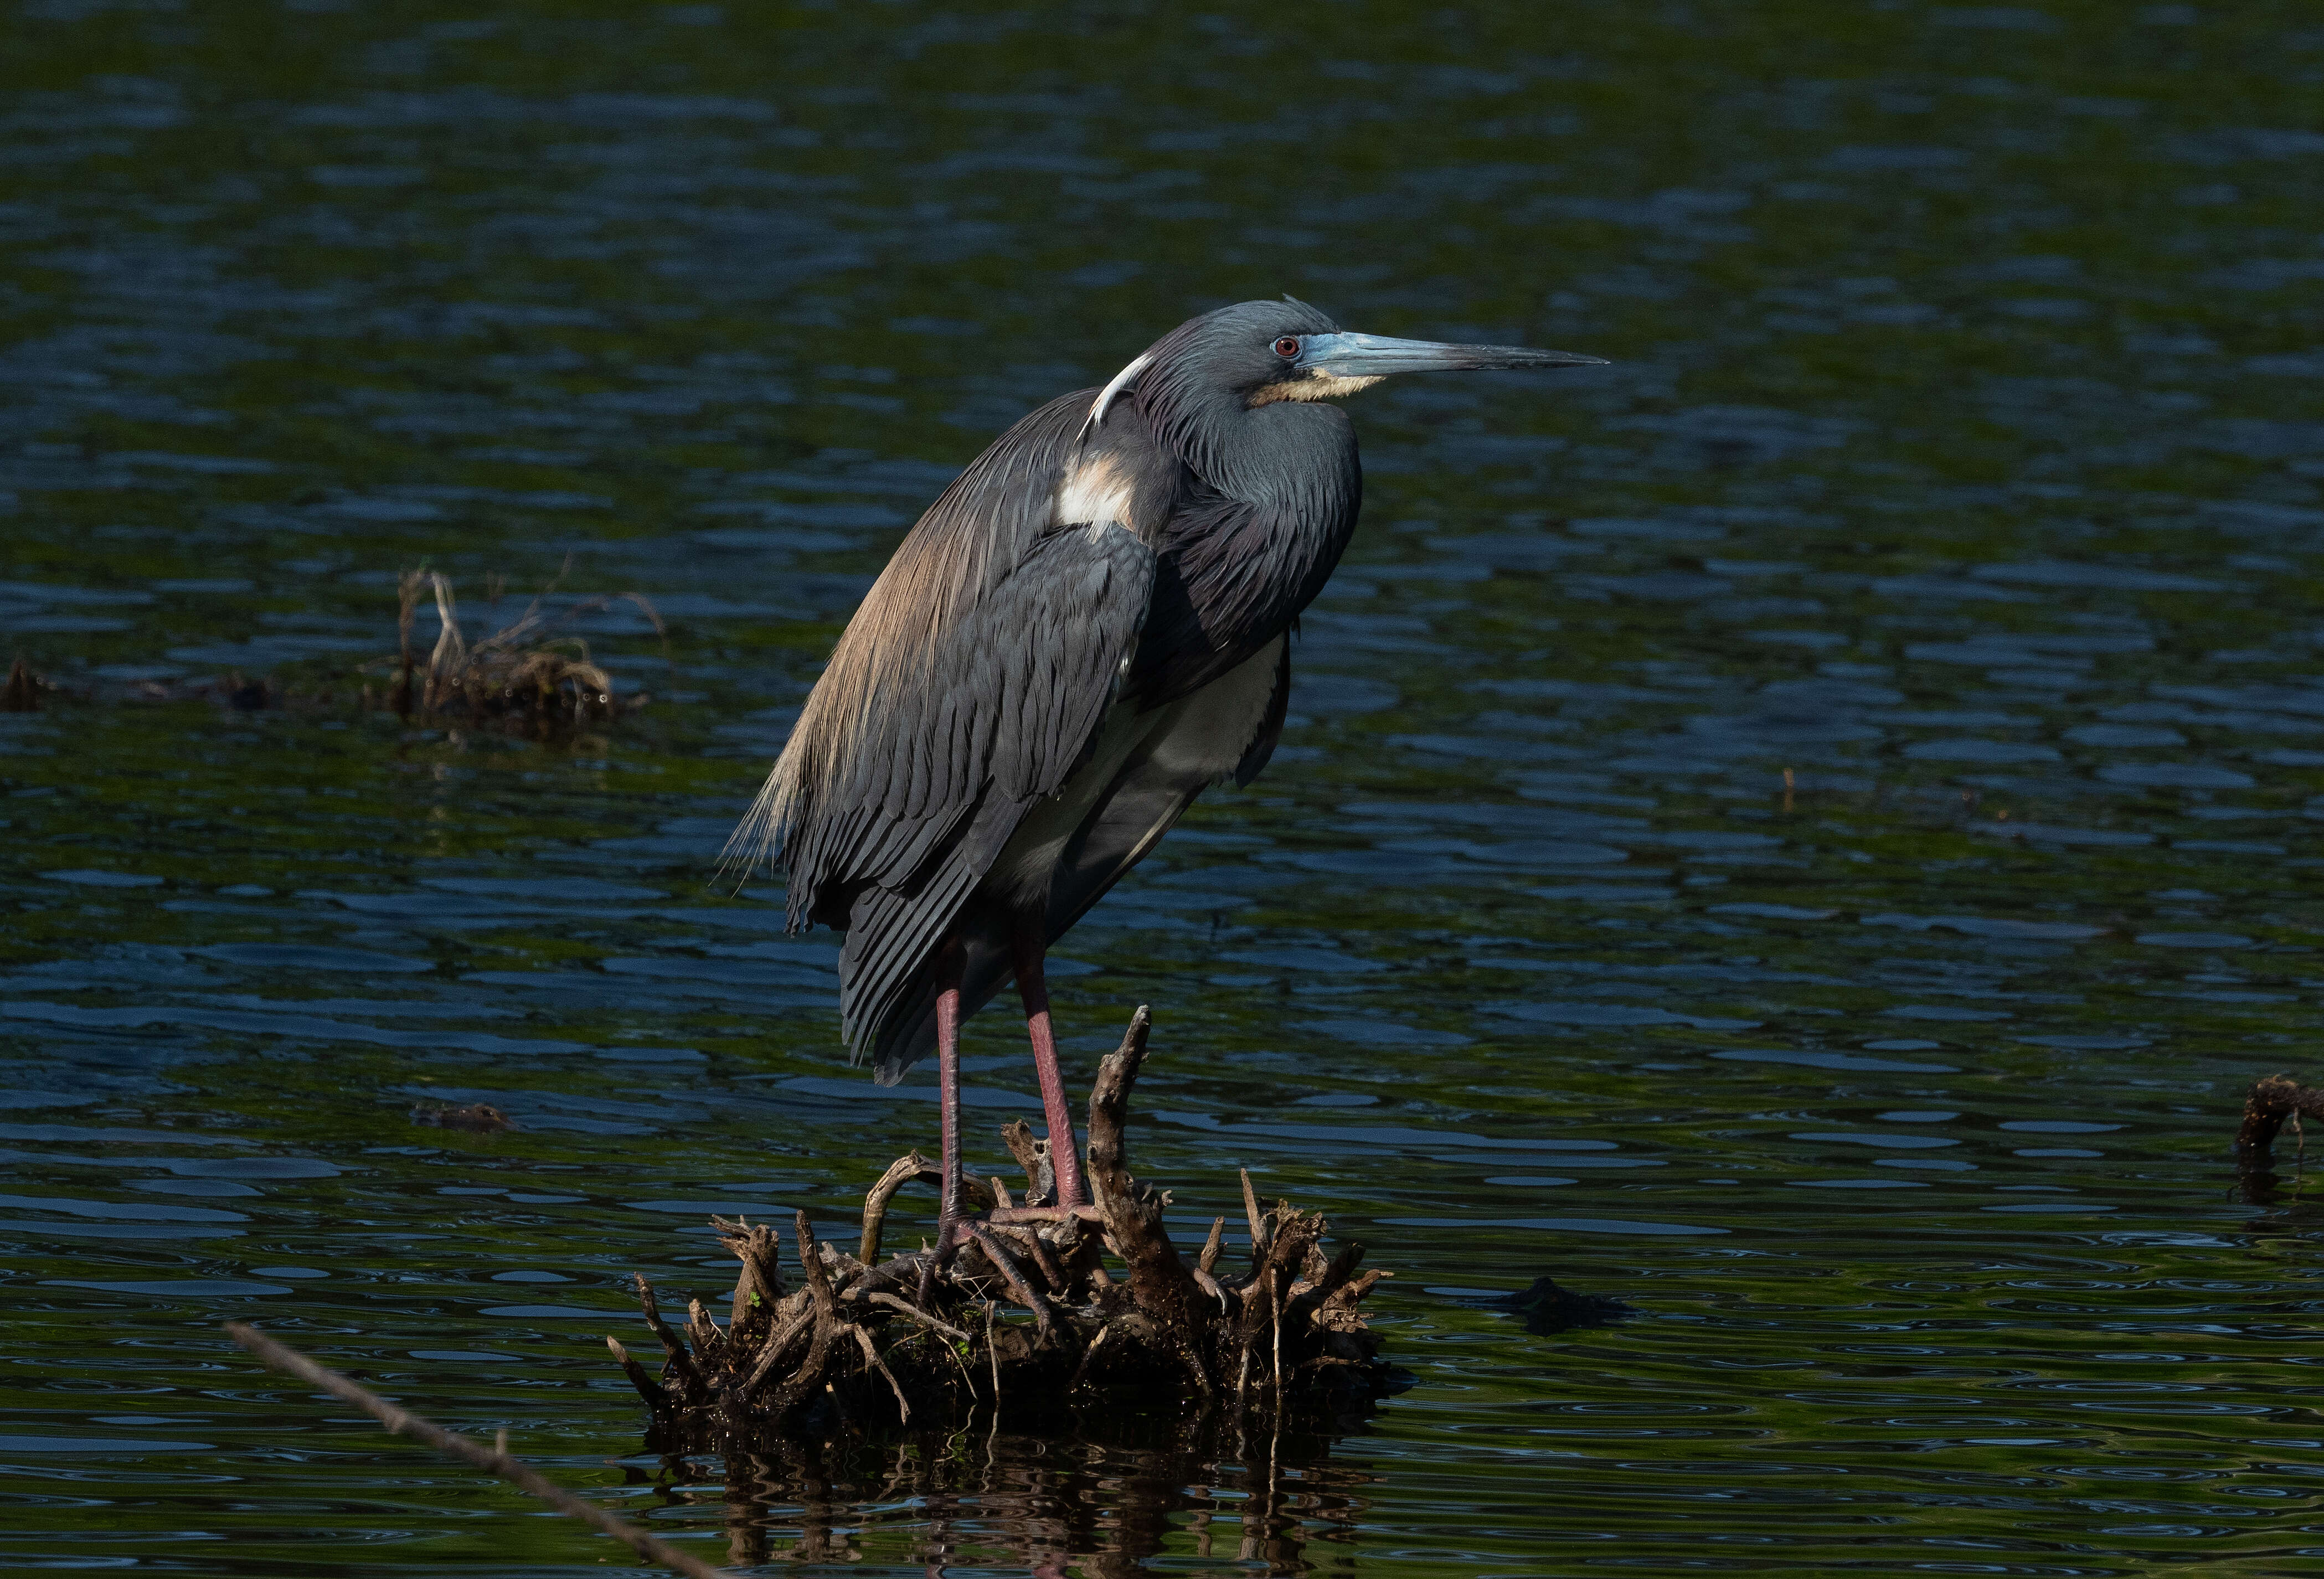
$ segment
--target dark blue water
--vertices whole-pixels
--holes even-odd
[[[2319,979],[2324,533],[2316,19],[2294,6],[1255,8],[1246,11],[17,5],[0,51],[0,651],[48,679],[42,712],[0,715],[1,1565],[372,1576],[595,1572],[605,1542],[252,1368],[218,1328],[249,1318],[449,1425],[485,1434],[714,1561],[853,1574],[1079,1565],[1091,1572],[2282,1574],[2315,1561],[2324,1466],[2313,1373],[2318,1216],[2285,1154],[2273,1187],[2239,1187],[2226,1146],[2251,1078],[2310,1067]],[[1370,485],[1363,532],[1299,638],[1291,730],[1263,780],[1210,799],[1069,940],[1054,973],[1076,1079],[1141,1002],[1159,1026],[1132,1144],[1198,1235],[1246,1166],[1395,1268],[1378,1319],[1415,1383],[1351,1435],[1221,1441],[1098,1418],[1046,1443],[1010,1429],[747,1464],[658,1463],[601,1335],[633,1332],[626,1275],[708,1297],[732,1280],[706,1214],[805,1208],[835,1230],[886,1159],[934,1140],[930,1083],[880,1091],[838,1056],[830,938],[782,937],[777,892],[716,883],[715,856],[856,598],[917,512],[1001,427],[1208,305],[1287,290],[1374,332],[1540,343],[1616,359],[1587,374],[1398,381],[1354,402]],[[622,715],[545,738],[387,713],[400,574],[445,572],[471,641],[543,603],[613,675]],[[973,1162],[998,1163],[997,1124],[1036,1105],[1011,1027],[971,1026]],[[1545,1276],[1636,1307],[1608,1327],[1541,1335],[1481,1300]],[[413,1125],[413,1104],[485,1101],[518,1122],[495,1137]]]

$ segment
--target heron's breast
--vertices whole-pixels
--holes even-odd
[[[1159,825],[1109,828],[1129,860],[1139,858],[1201,790],[1232,775],[1268,717],[1285,638],[1279,636],[1230,672],[1162,708],[1141,710],[1130,702],[1117,703],[1108,713],[1087,762],[1051,797],[1034,803],[996,861],[986,881],[1020,904],[1046,905],[1053,876],[1075,835],[1095,819],[1104,819],[1112,801],[1165,808]]]
[[[1229,671],[1165,708],[1146,716],[1154,720],[1142,741],[1147,772],[1194,789],[1208,787],[1232,775],[1266,721],[1276,688],[1280,654],[1287,638],[1280,634]]]

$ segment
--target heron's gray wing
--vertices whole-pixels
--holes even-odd
[[[1018,425],[957,480],[908,537],[842,639],[761,798],[760,816],[789,873],[792,924],[821,921],[847,929],[841,974],[845,1036],[858,1057],[867,1051],[1029,805],[1060,787],[1084,756],[1117,689],[1151,600],[1153,552],[1119,524],[1058,522],[1056,505],[1088,394],[1058,400]]]
[[[905,717],[884,763],[871,753],[861,757],[844,825],[851,841],[833,854],[853,873],[841,968],[843,1021],[852,1051],[870,1054],[954,918],[1029,808],[1065,783],[1095,736],[1135,642],[1152,585],[1152,553],[1121,526],[1063,531],[1042,540],[1016,572],[1003,578],[936,650],[934,671],[951,678],[941,693],[899,707]],[[902,1065],[882,1056],[882,1075],[900,1074]]]

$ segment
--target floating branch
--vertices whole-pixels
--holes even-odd
[[[225,1329],[234,1341],[268,1367],[355,1405],[378,1419],[392,1434],[408,1436],[441,1453],[501,1477],[567,1514],[585,1521],[646,1556],[693,1579],[727,1579],[724,1571],[700,1561],[554,1484],[525,1464],[507,1454],[504,1445],[493,1448],[412,1414],[244,1324],[229,1321]]]
[[[780,1238],[769,1225],[714,1217],[712,1225],[742,1265],[724,1328],[697,1303],[682,1331],[663,1319],[651,1285],[637,1279],[644,1320],[666,1356],[656,1377],[609,1336],[608,1347],[653,1415],[653,1441],[666,1452],[719,1451],[838,1428],[861,1432],[994,1408],[1013,1417],[1056,1412],[1078,1392],[1130,1394],[1282,1418],[1289,1410],[1342,1409],[1387,1391],[1389,1372],[1359,1304],[1387,1272],[1354,1273],[1364,1250],[1352,1242],[1327,1259],[1325,1219],[1280,1201],[1263,1212],[1246,1175],[1241,1184],[1252,1233],[1248,1270],[1221,1277],[1223,1219],[1191,1261],[1171,1242],[1163,1217],[1171,1197],[1131,1176],[1124,1136],[1128,1103],[1147,1053],[1150,1015],[1139,1009],[1119,1049],[1103,1060],[1089,1103],[1091,1208],[1014,1205],[998,1180],[968,1178],[970,1201],[988,1210],[964,1227],[951,1263],[920,1282],[933,1248],[880,1260],[887,1210],[904,1185],[937,1179],[918,1153],[896,1159],[867,1193],[855,1255],[817,1238],[802,1211],[790,1225],[798,1278],[788,1288],[777,1261]],[[1050,1159],[1019,1123],[1002,1136],[1027,1172],[1028,1203],[1047,1200]]]

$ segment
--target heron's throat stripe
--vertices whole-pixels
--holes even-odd
[[[1290,379],[1261,386],[1248,398],[1247,406],[1253,408],[1283,401],[1313,402],[1351,395],[1383,381],[1380,376],[1347,376],[1315,371]]]

